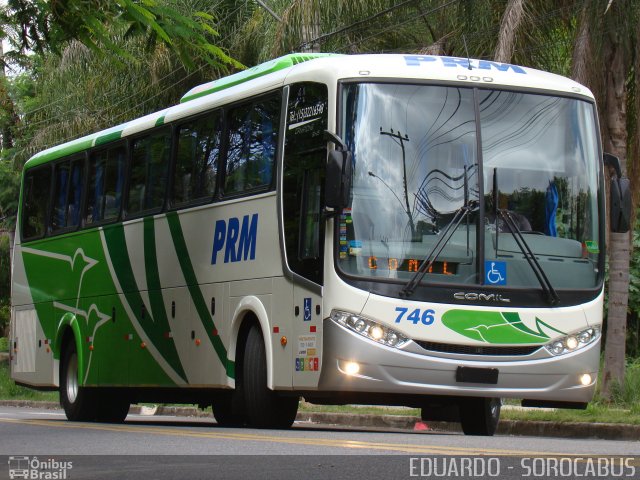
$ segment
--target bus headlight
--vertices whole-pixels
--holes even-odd
[[[390,328],[368,319],[351,313],[337,310],[333,310],[330,316],[331,320],[371,340],[384,345],[392,347],[400,348],[411,340],[402,334]]]
[[[557,356],[569,353],[580,349],[592,343],[600,337],[600,329],[597,327],[591,327],[589,328],[566,336],[555,340],[545,346],[546,350],[553,355]]]

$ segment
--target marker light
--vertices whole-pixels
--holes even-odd
[[[582,348],[592,343],[598,339],[600,335],[600,329],[597,327],[592,327],[578,332],[555,340],[545,346],[546,350],[553,355],[557,356],[573,352]],[[590,379],[587,384],[591,383]]]
[[[360,368],[359,364],[355,362],[347,362],[344,366],[344,370],[347,375],[355,375],[359,372]]]
[[[590,374],[584,374],[580,376],[580,382],[583,386],[587,386],[591,384],[592,382],[592,378]]]
[[[402,334],[392,329],[373,321],[355,314],[337,310],[333,310],[330,316],[331,320],[371,340],[384,345],[392,347],[400,348],[411,340]]]

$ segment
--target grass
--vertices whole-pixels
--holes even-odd
[[[621,409],[608,407],[597,403],[591,403],[586,410],[553,410],[529,408],[525,409],[515,408],[514,402],[507,402],[501,413],[501,419],[508,420],[540,421],[590,423],[616,423],[640,425],[640,409]],[[339,413],[350,414],[354,413],[361,414],[383,415],[420,416],[420,410],[413,408],[402,408],[367,406],[363,407],[349,405],[337,406],[314,405],[302,402],[299,411],[304,412]]]
[[[301,402],[299,408],[300,412],[338,413],[350,414],[354,413],[358,414],[385,415],[412,416],[420,416],[420,409],[414,408],[392,407],[366,406],[344,405],[316,405],[305,402]]]
[[[57,392],[41,392],[16,385],[11,379],[9,375],[9,366],[7,362],[0,362],[0,399],[5,400],[21,400],[44,401],[52,401],[56,402],[59,400],[59,396]]]
[[[5,337],[0,337],[0,352],[8,352],[8,339]]]
[[[585,423],[614,423],[640,425],[640,409],[637,408],[628,410],[610,407],[597,403],[590,403],[586,410],[562,410],[514,409],[503,409],[501,415],[501,419],[535,421],[546,421],[568,423],[572,422]]]

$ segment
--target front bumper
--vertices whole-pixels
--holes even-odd
[[[487,357],[480,355],[445,354],[426,351],[413,342],[400,349],[381,345],[351,331],[327,318],[324,323],[323,358],[318,391],[390,394],[464,396],[513,398],[570,402],[589,402],[594,394],[600,355],[600,339],[575,352],[556,357],[552,356],[542,349],[530,355],[512,357]],[[497,384],[464,383],[455,381],[457,366],[484,368],[495,368],[499,371]],[[357,362],[360,367],[358,373],[350,375],[345,372],[347,362]],[[579,379],[583,374],[591,374],[591,384],[583,385]]]

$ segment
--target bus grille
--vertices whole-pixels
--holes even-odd
[[[538,350],[542,346],[478,346],[446,344],[433,342],[414,340],[419,346],[426,350],[447,353],[471,355],[502,356],[520,356],[529,355]]]

